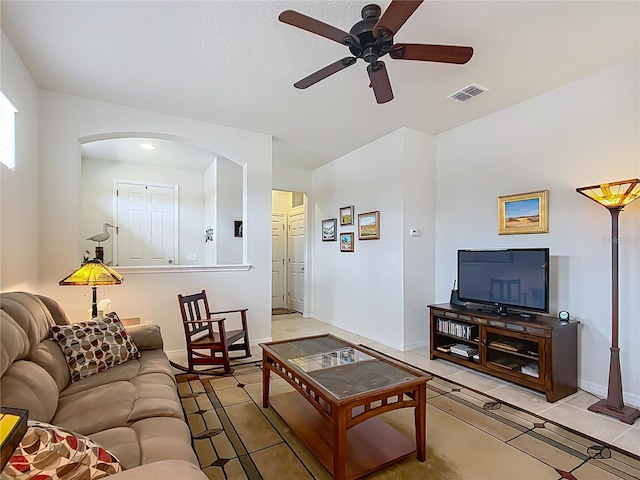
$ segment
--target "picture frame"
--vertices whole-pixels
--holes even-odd
[[[354,206],[352,204],[351,206],[343,207],[339,209],[339,213],[340,225],[343,226],[349,225],[353,225]]]
[[[539,191],[507,196],[502,196],[498,198],[498,224],[499,235],[526,234],[548,233],[549,229],[548,224],[548,190]]]
[[[340,252],[354,252],[354,232],[340,232]]]
[[[322,241],[337,241],[337,218],[333,218],[331,219],[326,219],[322,220]]]
[[[238,220],[234,221],[234,237],[238,238],[242,238],[243,236],[243,221],[241,220]]]
[[[370,211],[372,212],[358,213],[358,240],[374,240],[380,238],[380,216],[379,211]]]

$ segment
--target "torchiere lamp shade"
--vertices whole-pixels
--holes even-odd
[[[608,208],[615,208],[624,207],[640,197],[640,179],[635,178],[623,181],[608,183],[592,186],[578,188],[577,192],[582,194],[602,205]]]
[[[97,286],[112,285],[117,285],[121,284],[124,277],[114,270],[104,264],[98,259],[94,259],[84,263],[81,267],[59,282],[60,286],[92,286],[92,319],[98,315],[97,302]]]

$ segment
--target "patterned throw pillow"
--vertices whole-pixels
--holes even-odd
[[[105,370],[112,367],[140,357],[139,351],[116,314],[114,312],[107,314],[102,320],[83,322],[70,325],[56,325],[50,328],[51,337],[60,347],[65,355],[70,372],[72,383]]]
[[[88,438],[59,427],[44,423],[29,421],[27,432],[0,475],[1,480],[88,480],[99,479],[125,470],[117,458]]]

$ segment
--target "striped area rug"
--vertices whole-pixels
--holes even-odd
[[[640,458],[572,431],[536,415],[503,403],[493,398],[442,378],[435,376],[428,384],[427,415],[427,457],[424,463],[418,462],[414,455],[366,477],[370,479],[491,480],[503,479],[562,480],[640,479]],[[265,479],[269,480],[304,479],[331,479],[330,475],[271,408],[261,408],[262,374],[260,362],[236,367],[233,376],[220,377],[186,374],[177,375],[178,389],[193,437],[194,447],[203,470],[210,479]],[[413,409],[402,409],[379,416],[410,438],[414,438]],[[291,387],[283,380],[277,377],[271,381],[271,396],[290,391]]]

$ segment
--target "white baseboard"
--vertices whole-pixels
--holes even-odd
[[[415,350],[423,348],[428,348],[430,343],[428,339],[423,341],[418,342],[414,342],[405,344],[405,350],[403,351]]]
[[[165,353],[170,360],[172,360],[176,358],[186,358],[186,349],[180,349],[176,350],[165,350]]]
[[[578,387],[582,390],[602,398],[606,398],[608,391],[608,386],[582,380],[578,380]],[[631,394],[627,392],[623,392],[623,396],[624,404],[636,407],[640,407],[640,396]]]

